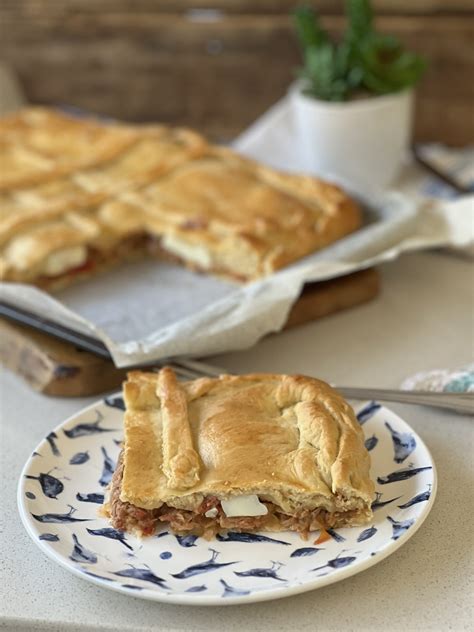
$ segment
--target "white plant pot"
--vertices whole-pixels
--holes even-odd
[[[309,172],[322,175],[332,175],[345,180],[364,190],[383,189],[393,181],[410,146],[413,120],[413,89],[392,94],[345,102],[332,102],[322,101],[303,94],[300,84],[295,84],[290,90],[290,99],[298,145]]]

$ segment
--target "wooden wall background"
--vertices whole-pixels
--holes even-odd
[[[229,139],[250,123],[285,93],[299,59],[288,11],[299,3],[289,0],[0,0],[0,58],[8,62],[17,71],[29,100],[40,103],[67,103],[128,120],[155,120],[191,125],[219,140]],[[416,139],[442,141],[452,144],[474,142],[474,4],[472,0],[374,0],[380,30],[395,34],[430,60],[430,66],[419,90],[416,126]],[[320,0],[311,3],[323,13],[331,30],[337,34],[343,27],[343,3],[337,0]]]

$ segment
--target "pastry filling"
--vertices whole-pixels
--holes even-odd
[[[104,508],[110,517],[112,525],[119,530],[138,533],[144,536],[153,534],[162,526],[166,525],[174,532],[179,534],[191,533],[210,539],[217,533],[227,530],[240,531],[255,531],[270,527],[274,530],[289,530],[298,532],[305,540],[310,532],[347,524],[348,519],[357,515],[359,511],[355,509],[339,512],[330,512],[322,508],[311,510],[304,509],[292,515],[285,513],[277,506],[271,502],[261,501],[256,497],[239,497],[230,501],[221,501],[215,496],[206,497],[196,511],[180,509],[164,504],[156,509],[143,509],[120,499],[123,474],[123,462],[121,454],[111,483],[109,501]],[[254,507],[253,516],[231,515],[238,511],[239,502],[241,508],[249,507],[249,502]],[[242,498],[248,499],[242,502]]]
[[[203,247],[185,244],[167,237],[163,238],[156,235],[137,234],[128,237],[106,248],[80,246],[57,251],[48,256],[41,265],[40,274],[34,281],[45,288],[61,279],[70,279],[85,272],[132,258],[141,258],[148,255],[154,257],[180,263],[184,263],[196,270],[205,271],[211,267],[211,257]],[[213,272],[230,275],[237,280],[244,282],[245,278],[232,274],[223,269],[215,268]]]
[[[38,285],[45,287],[62,279],[70,278],[93,270],[97,267],[105,266],[118,262],[123,258],[138,257],[147,250],[147,239],[144,235],[138,234],[129,237],[115,245],[106,249],[100,250],[98,248],[81,246],[74,249],[62,250],[52,254],[45,261],[42,267],[42,273],[39,278]]]

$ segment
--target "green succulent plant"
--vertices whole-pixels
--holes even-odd
[[[345,101],[356,93],[366,91],[376,94],[384,94],[400,91],[417,83],[427,64],[418,54],[405,50],[399,40],[395,37],[378,33],[374,27],[373,11],[369,0],[347,0],[346,11],[348,22],[347,29],[340,42],[332,41],[327,32],[321,25],[318,15],[309,7],[298,8],[294,14],[296,31],[301,46],[304,63],[298,74],[304,80],[304,93],[319,99],[331,101]]]

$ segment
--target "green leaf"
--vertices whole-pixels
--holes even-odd
[[[341,100],[346,97],[348,90],[348,85],[345,79],[345,73],[338,72],[337,64],[335,62],[337,51],[333,45],[329,43],[319,47],[314,46],[307,48],[305,57],[304,78],[307,84],[307,93],[318,98],[328,100]]]
[[[327,32],[323,30],[315,13],[311,8],[305,6],[295,10],[294,17],[295,27],[300,44],[303,50],[308,47],[313,46],[317,47],[326,43],[329,39]]]
[[[377,93],[383,93],[400,90],[416,83],[421,76],[425,66],[424,62],[418,55],[403,50],[397,41],[391,40],[383,40],[379,38],[371,38],[361,43],[359,49],[360,59],[364,74],[363,82],[366,88]]]
[[[371,33],[373,29],[373,13],[370,2],[369,0],[347,0],[346,7],[346,12],[349,23],[348,30],[350,39],[357,40],[363,39]]]

